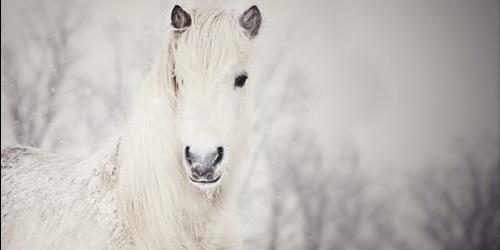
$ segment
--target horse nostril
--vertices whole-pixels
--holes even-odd
[[[192,165],[192,157],[190,152],[190,148],[191,147],[187,146],[185,148],[185,158],[188,164],[191,165]]]
[[[217,151],[214,158],[213,164],[214,166],[221,162],[223,158],[224,152],[223,147],[219,147],[221,146],[217,147]]]

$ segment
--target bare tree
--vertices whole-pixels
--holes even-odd
[[[121,34],[122,28],[118,23],[115,23],[108,28],[108,34],[110,41],[112,45],[113,55],[113,73],[115,81],[113,85],[115,87],[111,93],[110,99],[115,101],[109,105],[112,114],[115,113],[121,116],[125,115],[126,108],[127,108],[125,80],[124,82],[125,74],[124,76],[123,43]]]
[[[423,231],[438,249],[451,250],[458,250],[462,249],[477,250],[500,249],[500,161],[498,155],[498,151],[492,161],[489,161],[492,157],[479,157],[474,153],[464,151],[462,154],[463,160],[461,165],[439,172],[434,168],[427,169],[422,173],[414,187],[416,197],[427,217],[422,226]]]
[[[390,206],[385,198],[375,197],[370,192],[372,184],[369,177],[360,168],[359,156],[355,147],[348,146],[333,160],[326,160],[323,151],[314,134],[298,124],[288,142],[278,144],[273,146],[269,157],[272,175],[271,190],[274,194],[271,201],[271,212],[268,249],[289,249],[293,247],[300,249],[409,249],[408,245],[395,230],[395,225]],[[286,244],[292,239],[284,236],[283,232],[291,228],[301,229],[292,237],[303,239],[291,246]],[[295,200],[293,209],[288,205],[291,200]]]
[[[268,250],[275,250],[279,249],[280,245],[279,246],[281,236],[280,231],[281,233],[283,227],[285,223],[282,216],[285,212],[285,209],[282,198],[286,195],[285,191],[285,187],[280,182],[272,181],[271,184],[271,190],[272,194],[271,201],[271,210],[269,228],[269,237]],[[278,169],[274,171],[279,171]]]
[[[299,134],[295,134],[294,145],[290,153],[293,158],[288,162],[286,172],[290,178],[290,183],[293,191],[298,199],[298,204],[303,220],[303,232],[306,237],[305,242],[305,249],[314,250],[319,249],[322,245],[328,206],[330,201],[329,196],[330,187],[328,179],[330,179],[332,174],[323,162],[322,155],[319,147],[310,134]]]
[[[83,19],[81,6],[74,1],[33,1],[25,5],[17,15],[11,15],[3,21],[12,22],[19,22],[15,27],[20,28],[15,31],[15,35],[7,34],[2,26],[2,66],[1,70],[2,78],[2,93],[6,101],[8,116],[12,121],[15,138],[18,143],[36,146],[41,146],[62,108],[61,99],[71,88],[69,77],[71,68],[79,58],[72,48],[71,43],[82,24]]]
[[[126,68],[124,54],[124,43],[122,34],[125,27],[116,21],[105,28],[106,33],[110,43],[112,56],[111,61],[112,69],[110,73],[112,79],[108,87],[104,87],[102,82],[93,82],[85,77],[79,80],[86,83],[87,90],[78,92],[79,96],[79,105],[90,107],[94,107],[81,111],[92,141],[97,142],[103,136],[110,133],[110,128],[116,128],[119,122],[123,121],[129,106],[129,89],[126,72]]]

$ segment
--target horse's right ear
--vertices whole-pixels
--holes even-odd
[[[191,16],[184,10],[178,5],[175,5],[171,13],[171,25],[176,29],[184,29],[190,26],[191,24]]]

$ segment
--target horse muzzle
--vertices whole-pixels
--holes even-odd
[[[222,176],[220,169],[220,164],[224,157],[224,151],[223,147],[218,147],[214,150],[208,153],[202,154],[193,152],[190,146],[186,146],[184,151],[184,155],[185,161],[189,169],[190,174],[189,179],[193,182],[200,185],[209,184],[214,184],[220,181]]]

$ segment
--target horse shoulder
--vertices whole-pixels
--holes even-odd
[[[119,233],[119,227],[120,223],[116,215],[115,197],[109,187],[104,188],[101,168],[103,164],[112,164],[101,160],[82,160],[57,156],[38,149],[27,147],[8,147],[1,150],[1,164],[2,186],[1,193],[2,205],[2,240],[2,246],[12,241],[11,247],[29,247],[34,245],[21,245],[28,242],[62,247],[84,245],[103,246],[109,238],[109,232]],[[61,235],[76,235],[78,238],[65,238]],[[86,235],[79,234],[86,231]],[[43,231],[37,230],[43,227]],[[117,235],[115,240],[121,236]]]

